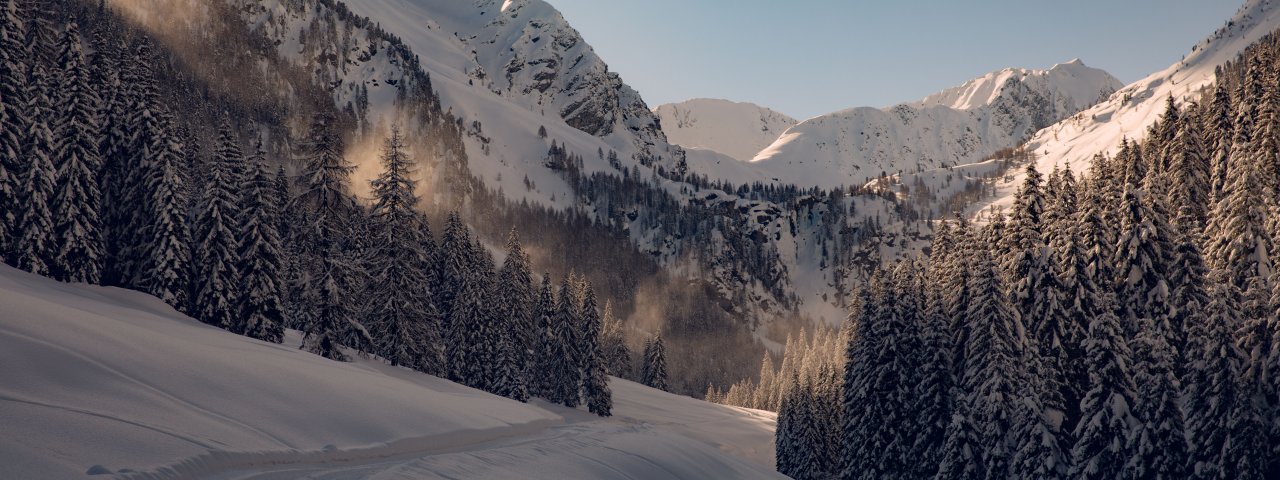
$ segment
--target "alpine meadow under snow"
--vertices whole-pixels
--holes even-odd
[[[1077,59],[1044,69],[1004,68],[925,97],[884,108],[857,107],[802,120],[753,104],[702,98],[650,108],[549,2],[536,0],[0,0],[0,261],[0,476],[16,478],[611,478],[1262,479],[1280,472],[1280,173],[1280,4],[1252,0],[1174,65],[1128,86]]]

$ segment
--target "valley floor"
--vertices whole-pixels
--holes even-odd
[[[298,350],[299,334],[291,331],[283,346],[265,343],[206,326],[179,314],[152,297],[119,289],[63,284],[0,266],[0,463],[11,478],[80,478],[96,474],[136,478],[215,478],[219,479],[348,478],[779,478],[773,470],[773,414],[712,404],[655,390],[614,377],[614,416],[607,419],[539,401],[522,404],[370,359],[338,364]]]

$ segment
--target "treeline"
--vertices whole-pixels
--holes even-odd
[[[1078,182],[1070,169],[1055,170],[1046,182],[1030,163],[1009,216],[997,215],[981,228],[960,221],[943,224],[926,259],[905,261],[875,274],[861,290],[851,315],[842,378],[815,382],[811,391],[841,390],[841,407],[833,413],[821,395],[798,394],[804,406],[781,406],[778,431],[778,470],[795,478],[1150,478],[1259,479],[1280,476],[1280,377],[1279,280],[1273,264],[1280,227],[1280,42],[1269,35],[1219,72],[1218,83],[1199,100],[1179,105],[1172,99],[1144,142],[1123,142],[1115,157],[1095,156],[1087,179]],[[809,433],[835,416],[842,426],[836,455],[827,437]]]
[[[103,30],[95,33],[93,56],[85,59],[77,22],[58,23],[55,12],[42,2],[12,5],[0,11],[0,192],[0,251],[6,264],[61,280],[117,286],[145,291],[202,322],[261,340],[281,343],[287,326],[303,331],[302,348],[327,358],[345,361],[353,351],[525,402],[532,394],[572,407],[584,402],[592,412],[607,417],[612,407],[605,359],[627,354],[619,325],[604,326],[591,284],[570,275],[554,290],[547,275],[536,292],[526,255],[512,230],[502,267],[455,214],[450,216],[438,247],[425,217],[419,212],[413,160],[407,156],[403,136],[394,128],[382,147],[382,174],[372,181],[373,205],[363,205],[350,194],[350,172],[336,118],[326,111],[316,114],[306,137],[296,142],[300,171],[290,177],[282,167],[270,170],[260,133],[244,140],[225,116],[213,145],[201,146],[157,93],[151,40],[139,35],[129,48],[116,48]],[[209,158],[189,157],[191,151],[210,151]]]

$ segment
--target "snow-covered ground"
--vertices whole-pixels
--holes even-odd
[[[297,350],[299,335],[291,331],[284,345],[269,344],[224,332],[184,317],[151,296],[119,289],[59,283],[0,265],[0,438],[0,461],[6,478],[75,478],[95,473],[141,478],[449,478],[777,478],[773,470],[773,414],[716,405],[613,379],[615,416],[608,419],[540,402],[523,404],[371,360],[340,364]]]

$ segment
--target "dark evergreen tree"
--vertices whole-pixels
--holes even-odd
[[[107,118],[112,119],[105,144],[111,150],[103,157],[106,164],[101,187],[104,197],[104,235],[107,255],[104,264],[104,283],[129,287],[139,285],[146,274],[142,269],[148,249],[147,240],[141,233],[151,221],[147,215],[157,207],[147,203],[156,193],[148,190],[148,179],[156,175],[157,161],[155,157],[158,152],[148,147],[163,143],[167,134],[160,124],[164,113],[159,104],[155,74],[151,66],[155,59],[150,39],[141,38],[120,74],[121,91]]]
[[[581,371],[574,355],[573,332],[577,327],[572,311],[575,309],[572,288],[567,279],[560,285],[557,309],[551,319],[551,331],[547,347],[548,370],[542,373],[549,377],[547,385],[548,400],[573,408],[579,404],[579,392],[581,384]]]
[[[1197,236],[1203,233],[1207,220],[1208,209],[1212,202],[1212,180],[1208,155],[1201,122],[1194,118],[1186,118],[1181,124],[1174,141],[1176,148],[1170,148],[1169,197],[1173,205],[1187,209],[1185,219],[1178,225],[1184,233]],[[1194,105],[1187,110],[1194,110]]]
[[[632,378],[631,358],[632,352],[627,344],[622,320],[613,314],[612,302],[606,301],[602,319],[601,345],[603,358],[609,374],[616,376]]]
[[[589,283],[585,289],[582,309],[583,315],[582,321],[583,329],[581,340],[584,344],[583,350],[586,354],[583,384],[584,395],[589,411],[603,417],[612,416],[612,394],[609,385],[608,373],[604,363],[600,343],[601,320],[596,301],[594,290]]]
[[[1179,404],[1178,385],[1173,366],[1174,353],[1156,327],[1148,320],[1134,342],[1135,348],[1133,357],[1143,359],[1134,363],[1135,402],[1133,412],[1138,421],[1137,427],[1130,435],[1128,451],[1134,455],[1128,466],[1128,475],[1133,478],[1172,479],[1186,478],[1186,468],[1188,460],[1183,414]]]
[[[797,409],[801,400],[799,396],[801,387],[798,376],[793,370],[789,382],[785,384],[780,405],[776,419],[775,442],[775,458],[776,470],[780,473],[789,477],[796,478],[796,457],[800,454],[796,431],[799,420]]]
[[[455,257],[463,266],[461,276],[453,279],[457,284],[456,294],[448,318],[446,353],[450,380],[480,389],[486,389],[486,366],[484,362],[484,336],[492,334],[487,330],[486,306],[487,294],[484,275],[488,272],[483,271],[465,226],[458,226],[462,230],[455,236],[456,242],[450,242],[446,233],[445,255]]]
[[[1180,352],[1180,357],[1175,360],[1176,378],[1183,378],[1187,367],[1199,358],[1204,346],[1197,342],[1207,336],[1205,314],[1209,301],[1206,282],[1207,270],[1200,252],[1197,246],[1199,237],[1189,232],[1180,236],[1176,245],[1168,281],[1171,289],[1169,321],[1176,331],[1185,332],[1185,337],[1175,340],[1179,343],[1172,347],[1174,352]],[[1190,206],[1182,204],[1176,224],[1183,225],[1193,225],[1195,214]]]
[[[249,172],[241,188],[242,196],[238,230],[240,236],[237,268],[240,286],[234,330],[247,336],[274,343],[282,343],[284,334],[283,321],[283,308],[281,298],[283,286],[281,240],[277,230],[279,209],[273,179],[268,173],[263,145],[259,138],[255,146],[255,152],[248,160]]]
[[[240,295],[239,288],[240,274],[237,270],[239,241],[242,237],[238,215],[241,210],[238,189],[242,188],[234,173],[245,160],[230,125],[224,120],[220,128],[218,143],[209,165],[207,188],[197,214],[195,234],[199,242],[195,252],[196,267],[194,308],[195,316],[205,323],[244,334],[239,328],[243,326],[238,320],[237,306]]]
[[[1211,201],[1215,204],[1223,198],[1231,149],[1234,139],[1234,130],[1231,100],[1226,83],[1223,79],[1219,78],[1207,112],[1206,120],[1206,143],[1209,150],[1210,178],[1210,189]]]
[[[348,193],[349,175],[355,168],[343,158],[343,144],[334,129],[334,119],[326,114],[316,114],[300,157],[305,161],[297,181],[297,196],[290,203],[303,211],[304,224],[297,229],[295,237],[299,243],[302,267],[295,304],[303,306],[298,312],[298,322],[305,332],[302,349],[334,360],[347,361],[349,357],[340,350],[341,338],[352,332],[363,332],[363,328],[354,320],[349,302],[353,299],[345,285],[350,265],[341,251],[343,237],[348,233],[347,221],[359,211]]]
[[[644,366],[642,374],[642,383],[647,386],[661,390],[666,391],[668,390],[665,347],[662,341],[661,335],[657,335],[646,347],[644,354]]]
[[[1085,348],[1090,387],[1081,403],[1081,417],[1076,427],[1070,474],[1071,478],[1100,479],[1121,478],[1126,464],[1134,453],[1129,446],[1128,437],[1132,427],[1138,422],[1130,410],[1134,407],[1135,389],[1130,371],[1129,349],[1124,339],[1119,320],[1110,308],[1104,308],[1091,318]]]
[[[872,478],[901,475],[916,469],[916,461],[908,460],[922,434],[931,430],[918,414],[923,402],[937,400],[919,398],[917,389],[921,382],[922,351],[919,277],[910,262],[902,262],[887,280],[879,273],[872,275],[868,291],[860,297],[857,320],[846,360],[846,378],[844,434],[845,454],[844,475],[851,478]]]
[[[918,368],[918,383],[913,394],[916,399],[915,411],[919,429],[913,441],[909,456],[916,461],[913,469],[919,477],[931,477],[936,474],[947,427],[951,416],[951,391],[953,384],[951,376],[952,346],[951,320],[947,317],[949,308],[944,299],[941,279],[954,274],[955,244],[948,228],[943,228],[944,235],[936,237],[929,261],[929,274],[928,289],[922,293],[926,299],[926,306],[919,318],[920,324],[916,329],[920,334],[921,359]],[[944,239],[940,245],[938,238]]]
[[[497,304],[497,317],[503,324],[512,349],[510,360],[521,377],[530,381],[539,374],[534,370],[537,344],[539,339],[535,306],[535,297],[528,255],[523,251],[517,231],[513,228],[508,235],[506,257],[498,276],[494,300]]]
[[[556,356],[561,350],[556,323],[558,310],[552,288],[549,274],[544,273],[540,290],[534,312],[537,316],[538,343],[535,347],[535,374],[530,379],[531,394],[559,403],[553,397],[555,393],[555,386],[557,379],[551,377],[558,366],[558,360]]]
[[[61,87],[58,92],[57,107],[62,116],[56,129],[60,144],[56,155],[57,183],[53,199],[54,243],[57,249],[51,261],[51,273],[59,280],[74,282],[96,283],[100,280],[103,254],[100,227],[101,196],[97,184],[97,175],[101,167],[97,139],[99,133],[97,113],[99,101],[95,91],[90,87],[88,70],[84,60],[78,27],[75,22],[70,22],[65,30],[59,56]]]
[[[439,264],[437,267],[438,281],[433,290],[436,297],[437,307],[443,312],[452,312],[454,307],[454,300],[462,284],[461,280],[468,274],[468,255],[471,239],[457,212],[451,212],[447,217],[438,257]],[[447,327],[451,320],[446,320]]]
[[[376,352],[392,365],[419,367],[424,363],[424,355],[441,342],[439,316],[433,305],[426,271],[421,268],[427,261],[425,252],[421,251],[419,220],[413,209],[418,202],[415,192],[412,164],[405,151],[404,141],[398,129],[394,127],[383,145],[381,160],[384,169],[381,175],[371,182],[375,201],[372,209],[374,239],[372,246],[369,293],[366,297],[371,304],[367,309],[373,337],[376,342]]]
[[[56,185],[56,168],[52,160],[57,148],[49,121],[56,118],[52,110],[53,105],[48,93],[52,90],[45,60],[31,61],[27,71],[27,93],[24,111],[29,119],[23,140],[22,163],[19,172],[19,194],[21,209],[18,213],[18,229],[12,262],[18,268],[40,275],[48,275],[50,263],[59,248],[54,243],[53,197]],[[28,24],[27,46],[29,53],[49,47],[39,43],[40,36],[30,31],[40,29]]]
[[[1020,384],[1023,355],[1018,343],[1019,332],[1017,315],[1007,301],[990,256],[981,250],[973,253],[974,269],[971,273],[971,291],[973,298],[967,315],[972,329],[966,351],[966,371],[959,384],[963,397],[960,401],[968,409],[960,413],[974,422],[980,444],[979,469],[987,477],[1002,477],[1007,475],[1013,453],[1007,435],[1017,424],[1020,411],[1017,404],[1022,397]],[[947,468],[944,460],[943,472],[954,471]]]
[[[1204,346],[1199,356],[1189,367],[1185,395],[1186,428],[1190,445],[1191,466],[1189,470],[1192,478],[1260,478],[1260,458],[1249,458],[1246,451],[1264,442],[1261,421],[1254,408],[1254,389],[1245,383],[1248,358],[1236,345],[1235,330],[1241,325],[1238,307],[1241,293],[1228,282],[1220,281],[1211,286],[1206,316],[1206,328],[1193,330],[1204,334],[1205,338],[1195,339],[1192,343]]]
[[[153,137],[152,149],[156,152],[155,163],[146,182],[145,191],[150,193],[151,197],[146,203],[152,210],[147,216],[148,222],[142,233],[146,254],[140,270],[142,277],[139,283],[140,288],[182,312],[191,312],[190,300],[192,265],[191,238],[189,227],[187,190],[182,171],[185,166],[181,157],[181,145],[169,135],[158,135]],[[172,125],[172,116],[165,114],[160,118],[163,125]]]
[[[27,117],[25,110],[26,75],[28,71],[26,67],[20,20],[16,16],[15,0],[6,0],[0,11],[0,261],[12,261],[19,228],[18,221],[22,210],[18,201],[21,196],[24,167],[20,160],[24,151],[23,141],[26,136]]]

